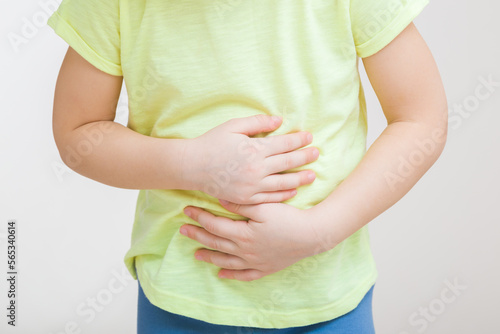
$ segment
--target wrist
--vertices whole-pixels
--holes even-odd
[[[191,171],[193,163],[192,146],[191,139],[159,138],[159,143],[154,152],[155,156],[159,157],[160,162],[159,169],[157,172],[161,179],[159,188],[164,189],[197,190],[193,177],[191,177]]]
[[[335,216],[328,212],[324,212],[324,207],[319,204],[305,210],[308,220],[311,224],[312,228],[316,237],[315,244],[314,255],[331,250],[340,243],[338,231],[336,230],[336,226],[338,226]]]
[[[199,160],[195,151],[196,146],[196,142],[195,138],[191,139],[180,139],[180,149],[178,157],[180,162],[177,164],[178,168],[177,173],[179,180],[179,184],[181,185],[181,189],[188,190],[201,190],[201,185],[196,176],[198,170],[196,167]]]

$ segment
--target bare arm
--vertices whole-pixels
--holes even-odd
[[[183,189],[187,187],[179,171],[178,157],[182,157],[185,149],[185,141],[173,139],[167,140],[142,135],[114,121],[117,103],[121,89],[123,77],[110,75],[99,70],[85,60],[70,47],[61,67],[56,86],[53,115],[53,135],[62,159],[70,168],[82,175],[105,184],[121,188],[138,189],[178,188]]]
[[[140,134],[114,121],[116,108],[122,84],[123,78],[110,75],[97,69],[69,47],[60,71],[56,86],[53,116],[53,132],[56,145],[65,164],[82,175],[110,186],[133,189],[178,189],[207,191],[209,189],[214,192],[209,194],[240,203],[280,202],[294,196],[296,187],[313,182],[314,178],[307,178],[312,172],[307,170],[294,173],[275,174],[314,161],[318,156],[316,147],[297,149],[311,143],[306,131],[263,138],[248,138],[258,133],[273,131],[281,125],[281,121],[275,122],[269,115],[259,115],[229,120],[197,138],[189,139],[156,138]],[[226,171],[229,163],[232,175],[227,184],[217,188],[208,187],[217,173]]]
[[[402,198],[417,182],[439,157],[445,145],[447,133],[447,102],[439,72],[431,53],[412,22],[407,28],[386,47],[374,55],[363,59],[367,74],[381,104],[388,123],[386,128],[370,147],[362,160],[349,176],[322,202],[310,209],[313,219],[318,222],[317,229],[323,245],[330,249],[382,213]]]
[[[194,252],[203,261],[211,263],[221,268],[217,276],[244,281],[255,280],[283,269],[300,260],[334,248],[341,242],[393,205],[409,191],[438,158],[444,147],[447,134],[447,102],[439,73],[431,53],[414,25],[410,24],[403,32],[381,51],[363,60],[368,76],[381,104],[388,123],[387,127],[371,146],[361,161],[343,182],[323,201],[311,208],[303,210],[281,203],[269,203],[257,205],[244,205],[220,202],[227,210],[251,219],[247,221],[237,221],[224,217],[219,217],[198,207],[188,206],[184,212],[202,227],[184,223],[180,230],[183,234],[207,247]]]

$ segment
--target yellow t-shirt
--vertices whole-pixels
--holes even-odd
[[[129,128],[145,135],[164,138],[194,138],[230,119],[258,114],[284,116],[283,124],[269,136],[304,130],[310,131],[314,137],[313,145],[320,149],[318,161],[292,170],[313,169],[318,177],[312,184],[300,187],[296,196],[285,203],[305,210],[321,202],[348,176],[365,155],[367,126],[365,99],[358,72],[359,59],[376,53],[397,36],[428,4],[428,0],[242,0],[190,0],[176,1],[154,0],[64,0],[48,23],[64,40],[89,62],[104,72],[123,77],[129,96]],[[215,198],[200,191],[151,189],[139,191],[130,248],[123,259],[131,275],[136,279],[135,267],[145,294],[153,304],[170,312],[216,324],[270,328],[303,326],[333,319],[353,310],[377,279],[377,270],[371,253],[367,226],[363,227],[332,250],[304,259],[281,271],[257,280],[248,282],[217,278],[218,266],[194,259],[194,251],[205,246],[180,234],[179,227],[186,222],[197,225],[183,214],[183,208],[188,205],[199,206],[217,215],[238,219],[245,219],[224,209]]]

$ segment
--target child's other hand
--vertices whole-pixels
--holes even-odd
[[[300,150],[296,149],[312,143],[312,134],[304,131],[295,133],[257,138],[248,137],[261,133],[273,131],[281,125],[282,119],[264,115],[255,115],[248,117],[232,119],[216,127],[202,135],[189,141],[182,164],[183,178],[191,184],[193,189],[202,191],[217,198],[240,204],[254,204],[270,202],[281,202],[295,196],[297,187],[314,182],[315,174],[311,169],[292,173],[276,174],[287,170],[302,166],[316,160],[319,155],[319,150],[315,147],[310,147]]]
[[[316,231],[307,210],[302,210],[283,203],[268,203],[253,205],[242,205],[220,202],[226,209],[246,217],[251,217],[248,221],[237,221],[224,217],[218,217],[200,208],[191,206],[186,207],[190,212],[190,218],[198,222],[202,227],[185,223],[181,228],[187,231],[187,236],[211,249],[204,248],[197,250],[194,254],[201,256],[201,260],[215,265],[223,269],[218,272],[218,277],[247,281],[252,281],[281,270],[305,258],[329,249],[321,238]]]

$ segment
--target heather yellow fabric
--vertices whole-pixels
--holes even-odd
[[[366,152],[366,106],[358,71],[359,58],[373,55],[396,37],[428,4],[428,0],[239,0],[190,0],[176,1],[154,0],[65,0],[48,23],[66,42],[97,68],[112,75],[123,75],[129,98],[129,128],[145,135],[164,138],[194,138],[232,118],[261,114],[284,116],[283,125],[271,135],[307,130],[314,134],[313,145],[321,149],[318,161],[292,170],[313,169],[318,175],[313,184],[300,187],[297,196],[285,202],[304,210],[324,200],[354,169]],[[196,224],[181,212],[186,205],[200,206],[215,214],[236,219],[245,218],[227,211],[219,205],[217,199],[200,191],[150,189],[139,191],[130,247],[123,261],[136,279],[135,266],[147,297],[157,306],[171,312],[216,324],[270,328],[303,326],[336,318],[354,309],[377,279],[377,270],[371,253],[367,225],[333,249],[301,261],[279,272],[251,282],[217,278],[218,266],[193,259],[194,251],[203,246],[179,233],[179,227],[186,222]],[[210,186],[219,187],[215,181]]]

